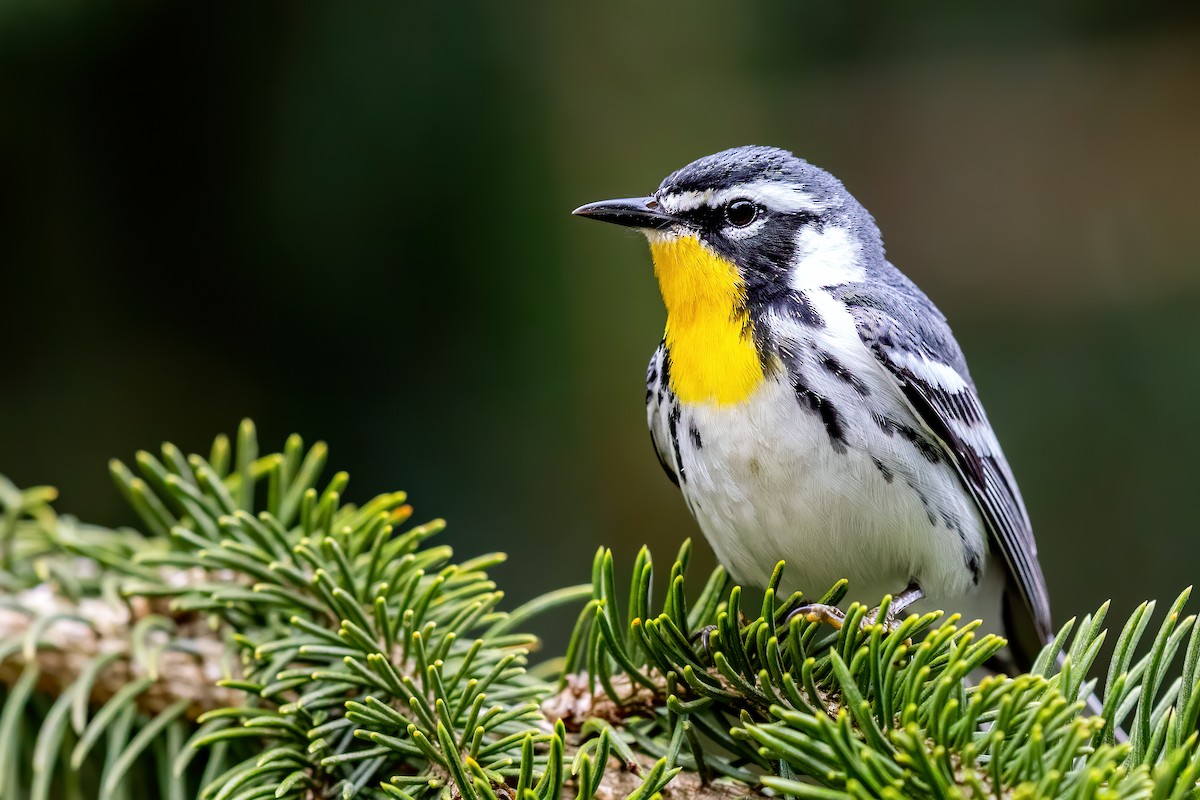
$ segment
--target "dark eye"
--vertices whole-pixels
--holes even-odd
[[[735,200],[726,205],[724,212],[726,220],[732,225],[739,228],[745,227],[752,223],[756,217],[758,210],[755,204],[747,200]]]

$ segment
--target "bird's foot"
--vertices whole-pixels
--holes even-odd
[[[711,658],[713,654],[712,645],[712,635],[717,632],[718,628],[716,624],[708,624],[691,635],[689,640],[692,644],[700,640],[705,655]],[[744,614],[738,611],[739,629],[743,628],[748,622]]]
[[[901,615],[914,603],[924,597],[923,592],[914,581],[908,587],[893,598],[882,621],[878,619],[880,610],[878,606],[869,610],[863,617],[860,626],[864,630],[880,621],[886,633],[890,633],[898,628]],[[798,616],[809,622],[819,622],[827,624],[839,630],[844,626],[846,616],[844,612],[835,606],[821,603],[814,603],[800,606],[789,614],[787,620],[790,624],[791,619]]]
[[[716,625],[711,624],[703,627],[690,637],[693,644],[698,640],[701,642],[704,653],[711,658],[712,655],[711,642],[711,636],[717,629]]]

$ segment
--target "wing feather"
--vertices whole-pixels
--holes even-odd
[[[952,459],[966,488],[974,499],[1008,571],[1038,641],[1023,644],[1025,651],[1039,647],[1052,636],[1048,596],[1028,516],[1010,469],[983,410],[961,352],[942,314],[906,278],[884,288],[870,286],[870,292],[849,285],[834,294],[846,304],[854,317],[860,338],[894,378],[914,413]]]

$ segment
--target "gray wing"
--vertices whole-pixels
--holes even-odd
[[[654,352],[647,369],[646,382],[646,397],[647,419],[652,444],[659,462],[667,476],[676,486],[680,486],[679,451],[677,432],[679,413],[678,403],[668,390],[670,362],[664,341]]]
[[[860,338],[894,377],[914,412],[951,458],[983,516],[993,540],[1003,558],[1018,598],[1006,596],[1005,608],[1011,645],[1029,660],[1052,635],[1048,596],[1029,519],[1010,469],[983,410],[960,349],[940,311],[910,282],[896,271],[888,277],[889,283],[872,283],[870,287],[850,284],[835,288],[832,293],[846,304],[854,317]]]

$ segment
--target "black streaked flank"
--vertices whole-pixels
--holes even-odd
[[[886,483],[891,484],[893,481],[895,476],[893,471],[878,458],[872,458],[873,463],[882,476]]]
[[[703,447],[701,434],[693,421],[689,426],[689,437],[693,445],[696,449],[700,449]]]
[[[908,441],[931,463],[940,463],[942,451],[938,445],[922,434],[911,427],[892,418],[877,414],[872,414],[873,419],[882,432],[889,436],[898,435]]]
[[[647,371],[646,382],[646,403],[649,404],[655,393],[655,385],[658,379],[658,356],[651,358]]]
[[[792,383],[793,389],[801,405],[810,409],[819,415],[830,438],[831,447],[837,452],[843,454],[847,452],[847,441],[840,414],[830,400],[814,391],[804,384],[799,375],[792,375]]]
[[[681,412],[678,400],[673,399],[668,413],[668,430],[673,450],[674,457],[677,468],[677,475],[680,483],[687,483],[686,470],[682,460],[678,432],[678,428]]]
[[[833,375],[849,385],[861,396],[865,397],[870,395],[870,391],[866,384],[832,355],[827,352],[822,352],[819,356],[819,360],[822,366]]]
[[[978,585],[981,577],[981,566],[979,554],[973,551],[967,551],[966,565],[972,576],[973,585]]]
[[[669,392],[671,363],[669,350],[665,347],[665,338],[660,345],[661,355],[661,360],[659,380],[657,391],[658,400],[661,405],[665,394]]]
[[[928,521],[931,526],[937,526],[937,518],[929,498],[913,479],[906,479],[906,484],[912,489],[917,496],[927,516]]]
[[[664,400],[664,388],[668,380],[669,358],[663,342],[655,351],[651,358],[647,373],[647,390],[646,401],[648,409],[654,403],[651,413],[656,417],[661,414],[661,407]],[[680,483],[679,477],[668,461],[665,442],[659,442],[655,436],[656,425],[650,424],[650,437],[657,460],[672,483],[679,487]]]

